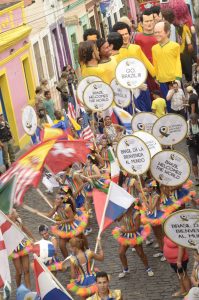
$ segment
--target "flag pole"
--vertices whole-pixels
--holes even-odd
[[[21,206],[28,211],[33,213],[46,219],[49,221],[54,222],[52,223],[56,223],[56,221],[48,217],[36,210],[24,204]]]
[[[98,248],[99,244],[99,239],[101,235],[104,225],[105,217],[106,212],[109,200],[109,198],[112,186],[112,182],[111,181],[109,188],[108,193],[107,195],[105,204],[103,213],[100,226],[97,237],[97,241],[96,243],[94,252],[97,253]],[[91,268],[91,270],[93,270],[94,264],[94,260],[93,260]]]
[[[50,207],[53,208],[52,204],[50,202],[47,198],[41,191],[38,187],[36,190],[39,194]]]
[[[33,254],[35,260],[36,259],[40,265],[44,270],[47,274],[48,273],[51,277],[57,284],[64,293],[72,300],[74,300],[71,296],[62,285],[58,280],[48,269],[42,262],[39,257],[35,254]]]

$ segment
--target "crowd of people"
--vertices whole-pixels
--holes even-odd
[[[66,261],[69,256],[71,280],[67,285],[68,291],[76,294],[81,299],[114,299],[121,300],[123,296],[120,290],[111,290],[109,286],[109,277],[104,270],[95,273],[92,264],[92,260],[103,261],[105,254],[99,237],[99,248],[97,252],[91,251],[87,236],[93,233],[90,218],[94,218],[92,200],[94,187],[107,188],[111,180],[110,159],[110,147],[114,153],[119,140],[127,133],[124,124],[116,124],[110,111],[93,113],[79,102],[75,92],[78,82],[76,75],[71,65],[63,68],[60,80],[56,88],[60,94],[62,110],[56,110],[47,81],[43,80],[35,92],[35,108],[38,118],[38,126],[43,129],[47,124],[53,128],[67,129],[65,118],[69,111],[68,105],[72,98],[76,105],[76,118],[75,123],[70,121],[70,139],[81,139],[86,115],[87,124],[91,126],[94,141],[85,164],[77,162],[64,170],[64,174],[56,178],[59,184],[55,197],[52,210],[43,212],[46,217],[51,218],[56,223],[50,228],[44,224],[39,225],[39,233],[44,241],[48,241],[54,249],[52,256],[46,258],[43,262],[55,276],[60,271],[67,272]],[[109,85],[115,77],[115,71],[118,64],[124,59],[133,57],[141,61],[149,72],[145,83],[140,88],[133,102],[138,111],[152,112],[159,118],[169,113],[179,114],[187,120],[188,125],[187,144],[193,168],[194,184],[199,184],[198,163],[199,141],[198,99],[199,95],[199,67],[196,63],[194,51],[191,52],[191,61],[194,65],[192,75],[189,71],[177,39],[179,28],[175,27],[173,23],[175,12],[165,10],[161,11],[158,6],[143,12],[140,18],[139,31],[135,31],[133,24],[126,16],[115,24],[105,40],[96,29],[88,29],[84,32],[83,41],[79,45],[79,61],[82,77],[91,76],[96,76]],[[150,245],[155,237],[157,252],[152,256],[159,259],[163,262],[167,261],[176,274],[179,280],[179,290],[171,296],[184,298],[188,300],[199,299],[199,275],[198,270],[199,254],[195,250],[194,257],[195,261],[191,277],[187,274],[187,268],[189,257],[187,249],[176,244],[164,235],[162,226],[165,220],[172,212],[185,208],[188,201],[196,207],[194,185],[189,181],[177,187],[164,186],[153,179],[150,171],[142,175],[140,181],[134,176],[121,169],[118,184],[136,199],[127,211],[116,220],[117,223],[111,234],[118,244],[118,255],[121,262],[121,271],[118,275],[119,279],[127,277],[130,272],[126,253],[129,248],[136,252],[144,266],[147,276],[154,277],[154,272],[149,263],[143,243]],[[26,287],[31,289],[29,262],[29,254],[34,251],[35,238],[25,226],[14,208],[9,218],[18,225],[27,235],[30,239],[25,239],[11,255],[16,271],[16,285],[20,286],[23,274]],[[4,152],[9,154],[11,164],[15,159],[11,146],[12,137],[8,124],[0,117],[0,139]],[[189,29],[191,39],[186,40],[187,48],[191,49],[195,46]],[[4,156],[4,164],[9,168],[8,156]],[[125,110],[132,114],[132,102]],[[187,79],[186,83],[182,85],[182,77],[183,73]],[[57,254],[61,252],[62,258]],[[81,127],[76,128],[76,123]]]

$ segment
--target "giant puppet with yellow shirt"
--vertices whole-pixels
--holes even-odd
[[[144,53],[139,45],[131,44],[130,43],[130,29],[128,25],[122,22],[118,22],[113,26],[112,30],[113,32],[117,32],[121,34],[123,39],[123,45],[119,51],[118,60],[119,61],[121,61],[127,58],[134,58],[139,60],[144,64],[150,75],[154,78],[155,76],[155,71],[154,67]],[[151,111],[151,97],[148,89],[146,90],[140,90],[139,95],[135,97],[135,104],[138,109],[142,111]]]
[[[156,24],[154,29],[154,33],[158,43],[152,47],[152,54],[153,64],[155,68],[156,80],[159,82],[161,91],[164,98],[166,98],[168,91],[169,87],[169,83],[177,80],[180,82],[182,78],[182,70],[180,56],[180,45],[177,43],[169,40],[170,32],[170,24],[166,21],[161,21]],[[168,102],[167,110],[170,111],[170,107]]]
[[[197,61],[196,60],[196,46],[194,48],[194,45],[196,45],[195,39],[195,29],[193,25],[193,21],[190,12],[191,7],[187,7],[189,6],[185,3],[185,0],[168,0],[165,4],[162,0],[161,7],[161,9],[168,9],[168,8],[173,10],[175,17],[175,18],[173,23],[176,29],[176,33],[177,41],[180,46],[180,54],[183,74],[184,74],[187,81],[192,81],[192,64]]]

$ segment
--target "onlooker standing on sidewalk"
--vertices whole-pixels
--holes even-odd
[[[60,81],[59,82],[56,88],[61,94],[62,102],[63,100],[63,105],[66,111],[67,114],[68,110],[68,99],[69,95],[68,88],[67,76],[67,72],[62,72]]]
[[[8,168],[9,170],[9,159],[12,164],[15,160],[15,156],[13,139],[12,136],[8,122],[5,121],[4,118],[3,114],[0,114],[0,142],[2,142],[3,146],[2,145],[3,160],[7,171]]]
[[[48,91],[45,91],[44,94],[45,99],[44,100],[44,107],[46,111],[47,115],[48,114],[52,121],[56,120],[55,119],[54,111],[55,113],[54,103],[53,99],[51,97],[51,93],[48,89]]]
[[[44,105],[43,100],[44,100],[43,91],[42,87],[38,86],[37,88],[36,86],[35,95],[36,93],[35,97],[35,101],[36,113],[37,111],[37,114],[40,109],[44,109]]]
[[[192,162],[192,167],[195,178],[196,184],[197,186],[199,183],[199,176],[198,165],[199,147],[199,119],[198,115],[194,113],[190,115],[190,119],[188,121],[188,129],[187,142],[190,158]]]
[[[198,102],[199,98],[197,94],[196,95],[196,91],[194,94],[194,90],[192,86],[188,86],[186,89],[189,96],[189,113],[191,114],[196,113],[197,115],[199,111],[198,106]]]
[[[185,103],[185,96],[183,90],[180,88],[179,87],[178,82],[174,82],[171,89],[168,92],[166,99],[167,101],[171,101],[171,113],[174,113],[182,115],[184,118],[185,116],[185,111],[184,107]]]
[[[159,118],[165,115],[166,113],[166,103],[165,98],[164,100],[161,96],[161,94],[159,90],[154,90],[152,93],[153,99],[154,99],[152,103],[152,112]]]

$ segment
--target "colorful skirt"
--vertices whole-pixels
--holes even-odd
[[[166,212],[168,215],[175,211],[181,206],[180,203],[173,198],[169,197],[169,198],[164,199],[164,202],[163,200],[160,207],[162,212],[163,211]]]
[[[51,259],[45,263],[44,263],[48,268],[50,271],[58,271],[62,270],[62,261],[61,261],[56,257],[52,257],[52,259]]]
[[[185,188],[182,188],[178,190],[177,193],[177,199],[178,197],[177,201],[180,205],[180,206],[191,201],[196,195],[196,192],[194,191],[189,191],[189,190]]]
[[[87,225],[88,221],[88,216],[86,212],[80,209],[77,209],[75,217],[74,216],[75,220],[72,223],[68,224],[64,224],[53,226],[51,228],[52,233],[64,239],[66,238],[69,239],[79,235],[79,234],[83,233]]]
[[[97,289],[95,277],[95,274],[91,274],[84,277],[81,277],[81,279],[73,280],[72,279],[68,285],[67,284],[67,289],[72,292],[81,297],[87,298],[87,297],[91,296],[96,293]]]
[[[27,255],[32,252],[33,246],[30,240],[24,239],[17,247],[12,253],[9,257],[11,259],[16,259],[23,256]]]
[[[156,213],[150,213],[145,210],[146,211],[141,210],[141,223],[144,224],[144,225],[149,223],[152,226],[157,226],[162,224],[165,220],[169,214],[161,210],[157,210]]]
[[[123,233],[119,227],[114,228],[112,232],[113,237],[117,240],[119,244],[126,246],[135,246],[140,244],[150,235],[151,231],[151,226],[148,224],[144,226],[140,226],[139,230],[135,233]]]
[[[83,194],[82,193],[78,195],[75,200],[76,208],[80,208],[84,206],[85,198]]]

